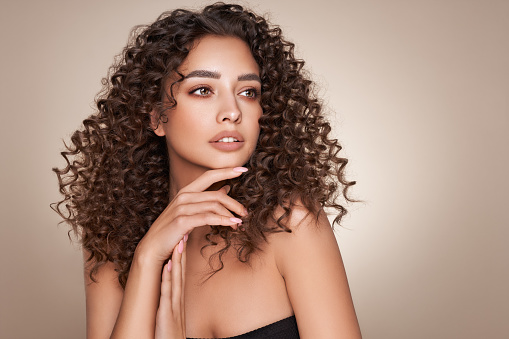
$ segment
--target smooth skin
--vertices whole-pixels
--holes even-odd
[[[92,338],[115,338],[154,338],[155,319],[160,295],[161,271],[164,264],[180,241],[196,227],[210,224],[228,226],[237,229],[238,220],[230,220],[233,216],[229,210],[243,216],[244,207],[226,194],[226,188],[213,192],[203,192],[216,182],[236,177],[242,174],[242,169],[229,168],[209,171],[180,191],[154,223],[138,245],[135,253],[125,291],[119,286],[116,273],[111,263],[101,267],[97,276],[97,283],[92,282],[88,276],[89,266],[85,267],[87,316],[87,337]],[[224,208],[216,210],[219,204]]]
[[[206,281],[210,271],[209,258],[217,249],[213,247],[202,249],[207,243],[203,236],[210,231],[209,225],[221,225],[238,229],[240,222],[234,215],[245,216],[247,212],[241,204],[227,195],[229,188],[222,182],[241,175],[245,169],[237,167],[247,162],[255,147],[259,131],[258,120],[260,116],[258,67],[245,43],[237,38],[208,36],[197,42],[179,70],[184,74],[199,74],[183,81],[176,89],[177,107],[168,113],[168,123],[154,123],[155,133],[166,138],[170,159],[171,202],[157,219],[137,246],[125,290],[119,286],[113,264],[109,263],[99,269],[96,283],[88,278],[89,266],[85,266],[87,309],[87,338],[143,338],[226,337],[244,333],[295,314],[301,338],[361,338],[341,256],[334,235],[325,214],[313,215],[299,204],[293,208],[288,224],[293,232],[269,234],[267,243],[260,244],[261,250],[252,255],[248,265],[238,261],[233,247],[223,256],[224,268]],[[223,151],[210,146],[214,136],[223,131],[235,131],[243,137],[242,146],[234,151]],[[175,135],[182,124],[186,126],[186,133]]]
[[[185,326],[184,295],[186,258],[185,247],[187,236],[174,248],[174,254],[171,260],[164,266],[162,276],[160,302],[156,318],[156,322],[155,339],[181,338],[185,338]]]
[[[246,301],[232,298],[220,305],[204,305],[199,311],[201,319],[214,319],[216,325],[207,330],[202,330],[190,336],[195,337],[229,337],[244,333],[284,318],[295,312],[301,338],[361,338],[344,268],[338,246],[326,216],[322,213],[318,216],[318,220],[303,207],[296,207],[292,211],[289,223],[294,225],[292,234],[278,233],[270,236],[269,244],[265,247],[266,253],[261,256],[274,261],[274,267],[264,268],[255,274],[259,275],[280,276],[286,283],[282,295],[270,296],[272,290],[281,283],[280,279],[269,280],[267,285],[262,285],[263,294],[245,299],[250,301],[249,307],[264,312],[257,315],[257,319],[264,319],[255,326],[248,324],[256,322],[250,315],[243,317],[236,312],[245,312]],[[171,275],[164,272],[157,323],[164,333],[180,333],[186,329],[178,322],[184,318],[182,296],[177,291],[181,291],[186,275],[181,265],[172,264]],[[226,274],[217,281],[212,283],[217,294],[223,297],[230,295],[238,296],[242,293],[249,295],[252,291],[242,286],[238,291],[225,280],[230,274]],[[290,314],[286,313],[284,302],[279,305],[271,305],[272,298],[279,300],[287,298],[290,304]],[[234,329],[237,324],[232,323],[232,319],[243,319],[241,329]],[[274,309],[282,311],[281,315],[266,317]],[[181,338],[177,336],[160,336],[155,338]],[[275,267],[277,274],[271,274]],[[241,270],[236,274],[245,275]],[[233,308],[233,312],[224,311]],[[161,323],[165,318],[167,323]]]

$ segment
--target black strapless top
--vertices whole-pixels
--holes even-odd
[[[298,339],[300,338],[295,317],[294,315],[289,317],[265,326],[243,334],[231,337],[223,338],[218,339]],[[201,339],[199,338],[186,338],[189,339]]]

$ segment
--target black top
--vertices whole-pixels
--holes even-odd
[[[243,334],[231,337],[219,339],[300,339],[296,320],[294,315],[289,317],[265,326]],[[189,339],[200,339],[198,338],[186,338]]]

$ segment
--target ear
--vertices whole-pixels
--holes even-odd
[[[165,135],[165,131],[163,127],[163,122],[161,118],[161,115],[153,110],[150,113],[150,126],[156,135],[161,137]]]

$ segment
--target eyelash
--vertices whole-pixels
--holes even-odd
[[[207,86],[199,86],[201,87],[194,88],[189,91],[189,94],[198,96],[199,97],[206,97],[210,95],[213,92],[211,88]],[[246,98],[252,99],[256,99],[259,97],[260,93],[259,89],[253,88],[249,88],[239,93],[242,93],[250,91],[253,93],[252,96],[249,96],[245,95]],[[198,94],[195,92],[202,91],[200,90],[205,90],[209,92],[208,94]]]
[[[254,88],[251,88],[247,89],[241,92],[242,93],[249,91],[253,92],[253,95],[251,96],[246,96],[247,98],[254,99],[258,98],[260,94],[260,91],[258,89]]]
[[[208,96],[212,91],[213,90],[209,87],[205,86],[199,86],[201,87],[194,88],[189,91],[189,94],[198,96],[203,97]],[[200,94],[196,94],[197,91],[201,91],[202,90],[206,90],[210,92],[209,94],[204,95]]]

